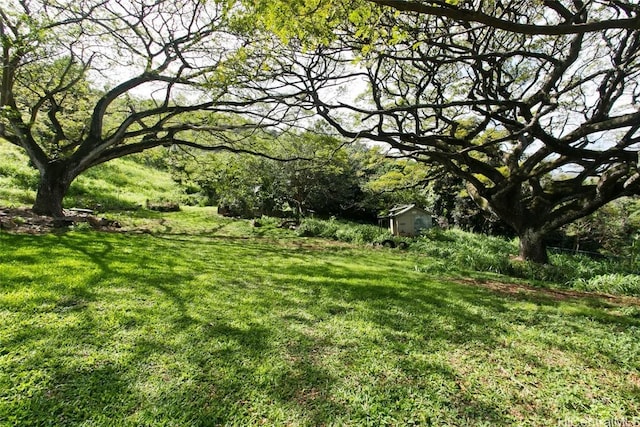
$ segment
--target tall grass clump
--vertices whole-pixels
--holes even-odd
[[[591,292],[602,292],[612,294],[635,296],[640,296],[640,275],[634,274],[628,274],[612,273],[599,275],[589,278],[576,278],[567,284],[573,289]]]
[[[550,253],[550,264],[543,265],[518,259],[516,256],[518,252],[517,240],[471,233],[456,229],[443,230],[439,229],[431,229],[412,243],[410,248],[429,258],[427,262],[417,267],[420,271],[437,272],[467,272],[494,273],[529,281],[540,286],[624,295],[640,296],[640,278],[638,265],[622,259],[597,259],[584,255]]]
[[[612,294],[640,296],[640,265],[636,262],[629,262],[629,260],[620,258],[596,259],[584,255],[566,254],[552,254],[550,258],[551,264],[550,268],[555,269],[558,273],[553,281],[565,288],[593,292],[602,292]]]
[[[371,243],[379,243],[392,237],[388,230],[369,224],[359,224],[335,220],[337,219],[323,220],[310,218],[302,221],[297,231],[298,235],[304,237],[320,237],[350,243],[362,244]]]
[[[509,258],[516,253],[517,248],[513,242],[499,237],[493,237],[465,232],[458,229],[443,230],[434,228],[415,240],[410,248],[436,260],[436,264],[431,264],[431,268],[450,270],[459,269],[491,272],[505,274],[509,269]]]
[[[333,219],[329,220],[308,219],[303,221],[297,232],[299,236],[318,237],[359,244],[366,243],[380,243],[387,239],[400,240],[408,244],[409,250],[419,254],[423,261],[414,266],[416,270],[429,273],[469,274],[469,272],[490,273],[526,280],[538,286],[623,295],[640,296],[640,279],[638,263],[633,263],[625,259],[597,259],[584,255],[561,253],[550,253],[550,263],[543,265],[518,259],[518,240],[472,233],[455,228],[446,230],[434,228],[415,238],[400,238],[392,236],[388,230],[371,225],[356,224]]]

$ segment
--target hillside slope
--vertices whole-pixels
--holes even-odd
[[[127,209],[142,205],[148,200],[155,201],[178,200],[183,193],[179,185],[173,181],[169,173],[144,164],[145,157],[132,157],[117,159],[89,170],[75,180],[65,200],[65,207],[98,208],[102,210]],[[0,140],[0,206],[29,206],[34,202],[38,181],[38,173],[30,164],[27,157],[20,149]]]

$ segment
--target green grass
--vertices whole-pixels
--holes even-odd
[[[182,191],[172,179],[169,173],[144,166],[129,157],[109,162],[88,170],[74,181],[65,200],[65,206],[96,207],[100,210],[114,210],[129,209],[145,205],[146,201],[178,201],[183,195]]]
[[[640,286],[638,272],[640,268],[640,263],[624,259],[594,259],[587,256],[562,253],[550,253],[550,265],[541,265],[516,259],[518,252],[518,239],[508,239],[471,233],[456,229],[444,230],[432,229],[426,235],[415,240],[410,248],[439,261],[425,266],[425,270],[431,270],[436,272],[453,271],[481,272],[492,273],[532,281],[541,286],[607,292],[616,294],[640,296]],[[599,285],[587,286],[595,279]],[[627,281],[627,286],[621,286],[620,281]]]
[[[274,425],[312,426],[319,425],[446,425],[457,426],[640,425],[640,307],[637,299],[578,295],[522,286],[507,276],[535,278],[534,285],[639,295],[633,267],[553,255],[554,266],[541,268],[508,260],[515,249],[513,242],[452,231],[432,233],[407,252],[361,245],[378,237],[378,229],[339,223],[307,225],[344,242],[299,237],[295,232],[277,228],[278,220],[263,218],[263,227],[252,227],[250,222],[220,218],[212,208],[185,208],[179,213],[163,214],[136,209],[147,201],[178,200],[182,194],[167,174],[125,158],[89,171],[74,183],[65,206],[101,207],[122,224],[125,233],[96,233],[79,226],[68,233],[33,236],[0,233],[0,426],[27,425],[141,426]],[[32,204],[38,176],[19,151],[0,143],[0,205]],[[566,272],[573,272],[575,284],[563,282]]]
[[[547,292],[499,292],[463,283],[426,266],[439,260],[421,254],[300,238],[272,226],[252,229],[248,222],[220,219],[212,210],[192,208],[180,213],[131,217],[124,227],[145,226],[150,233],[117,233],[73,232],[36,236],[0,234],[0,425],[399,425],[497,426],[502,425],[604,425],[608,422],[640,423],[640,309],[636,302],[558,295]]]
[[[524,281],[542,288],[565,289],[640,297],[640,264],[636,258],[625,259],[621,258],[605,260],[564,253],[550,253],[551,263],[547,265],[525,262],[517,258],[518,250],[518,240],[471,233],[456,229],[443,230],[436,228],[430,230],[418,238],[404,238],[392,237],[387,230],[371,225],[365,225],[333,220],[305,219],[296,233],[301,236],[316,236],[334,240],[362,244],[379,244],[388,238],[407,245],[409,251],[428,257],[428,262],[416,264],[416,268],[425,273],[457,275],[462,277],[479,276],[489,280],[494,278]]]
[[[0,140],[0,181],[0,206],[21,205],[32,204],[35,199],[35,193],[38,183],[38,173],[34,168],[30,167],[26,155],[16,147]]]
[[[182,190],[172,179],[169,173],[153,168],[145,166],[133,156],[112,161],[90,169],[81,175],[73,182],[64,202],[65,207],[93,208],[102,211],[129,209],[134,209],[145,205],[146,201],[177,201],[184,196]],[[29,161],[24,152],[6,142],[0,142],[0,206],[20,206],[33,204],[38,183],[38,171],[29,165]]]

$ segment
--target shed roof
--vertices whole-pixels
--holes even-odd
[[[387,217],[391,218],[396,217],[403,214],[408,212],[414,209],[418,210],[428,215],[429,215],[429,213],[423,209],[420,208],[415,205],[417,204],[407,204],[403,205],[397,205],[390,209],[389,213]]]

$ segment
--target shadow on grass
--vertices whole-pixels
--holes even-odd
[[[103,212],[108,211],[123,211],[140,209],[141,205],[133,201],[123,199],[119,195],[108,192],[88,190],[79,186],[73,185],[65,197],[64,202],[65,206],[83,208],[98,209]]]
[[[225,424],[277,424],[324,425],[336,419],[357,424],[397,424],[434,422],[442,411],[450,420],[467,420],[468,424],[510,425],[514,421],[503,404],[479,397],[463,387],[465,378],[447,356],[462,348],[487,354],[503,345],[504,337],[517,327],[542,329],[561,304],[570,307],[557,331],[559,339],[544,345],[578,355],[583,347],[560,339],[569,328],[588,337],[589,320],[601,327],[622,329],[638,325],[637,319],[617,318],[576,301],[560,302],[532,295],[498,296],[486,289],[433,279],[411,269],[411,262],[379,252],[339,248],[323,249],[276,245],[258,240],[179,236],[165,237],[70,233],[62,236],[0,236],[1,243],[14,246],[2,262],[39,265],[36,273],[0,277],[5,282],[21,276],[20,284],[8,284],[9,291],[34,286],[33,292],[23,298],[40,298],[25,309],[16,304],[3,307],[17,322],[2,345],[1,355],[14,357],[4,370],[14,379],[5,376],[0,380],[6,391],[0,393],[0,415],[11,414],[23,423],[78,423],[92,419],[95,423],[168,424],[214,425]],[[62,265],[71,258],[79,261],[76,273],[81,276],[70,286],[54,277],[69,274]],[[537,310],[514,316],[512,302],[532,304]],[[597,353],[623,368],[612,350]],[[531,360],[544,368],[544,362]]]
[[[13,422],[17,425],[75,425],[83,421],[101,425],[110,425],[111,414],[129,412],[136,403],[135,393],[130,382],[124,375],[121,367],[107,362],[100,366],[61,366],[49,368],[51,373],[44,388],[32,394],[27,404],[20,407],[10,415],[8,421]]]

